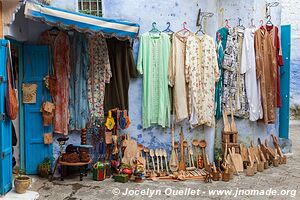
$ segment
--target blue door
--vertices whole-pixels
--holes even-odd
[[[12,136],[11,121],[6,118],[5,114],[5,100],[7,84],[6,69],[6,55],[8,40],[0,40],[0,155],[0,195],[6,194],[11,189],[12,185]]]
[[[289,102],[290,96],[290,65],[291,43],[291,26],[289,25],[283,25],[285,26],[281,26],[281,42],[284,65],[280,70],[281,81],[281,92],[282,106],[280,110],[279,135],[279,137],[288,139],[289,135],[289,114],[290,100]]]
[[[24,57],[23,82],[26,83],[37,84],[36,104],[24,104],[24,111],[25,133],[25,169],[27,174],[38,174],[38,165],[47,157],[52,158],[52,145],[44,144],[43,134],[51,131],[50,127],[43,127],[42,116],[40,110],[43,101],[50,100],[50,96],[48,91],[45,86],[43,79],[48,73],[48,67],[50,58],[48,46],[28,45],[24,45]]]

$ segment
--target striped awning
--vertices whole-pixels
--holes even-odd
[[[27,2],[25,6],[25,12],[24,10],[25,17],[35,20],[44,22],[52,26],[56,26],[67,30],[74,29],[80,32],[87,32],[93,34],[100,34],[106,37],[115,37],[119,39],[127,39],[134,38],[138,35],[139,29],[139,25],[135,23],[120,20],[110,19],[74,12],[66,10],[43,5],[30,2]]]

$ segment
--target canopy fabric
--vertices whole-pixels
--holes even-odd
[[[80,32],[87,32],[93,34],[100,34],[106,37],[115,37],[121,40],[126,39],[135,38],[138,34],[139,30],[139,26],[138,24],[120,20],[110,19],[89,15],[83,14],[78,12],[74,12],[62,9],[52,7],[30,2],[27,2],[25,6],[25,12],[24,10],[25,17],[35,20],[44,22],[52,26],[56,26],[65,29],[74,29]]]

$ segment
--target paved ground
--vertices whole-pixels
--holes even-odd
[[[288,163],[277,168],[271,168],[255,175],[254,177],[247,177],[243,175],[235,176],[233,181],[228,183],[222,182],[215,182],[206,184],[202,182],[157,182],[147,181],[141,184],[133,183],[121,184],[123,183],[116,183],[111,180],[107,180],[103,182],[97,182],[88,177],[83,181],[79,183],[78,178],[71,179],[67,179],[63,182],[57,180],[51,183],[44,179],[35,178],[35,181],[32,185],[31,190],[39,192],[41,200],[85,200],[108,199],[120,199],[124,200],[128,199],[147,199],[150,195],[150,190],[156,192],[151,199],[209,199],[271,199],[275,200],[292,199],[300,199],[300,194],[295,194],[295,190],[300,191],[300,123],[291,123],[290,139],[291,138],[293,142],[293,154],[288,156]],[[144,195],[114,195],[111,193],[120,191],[121,193],[126,192],[126,188],[140,192],[144,192]],[[221,190],[226,189],[229,193],[232,189],[232,195],[209,195],[209,190]],[[250,189],[259,190],[260,194],[263,195],[262,190],[269,195],[263,196],[252,196],[249,192]],[[234,197],[237,189],[242,192],[242,188],[247,190],[243,191],[249,195]],[[274,189],[277,193],[286,192],[281,190],[290,190],[288,195],[272,195],[270,194]],[[184,194],[185,189],[198,193],[199,195],[192,195],[191,191],[189,195]],[[178,195],[172,195],[171,192],[177,193]],[[180,192],[184,193],[180,195]],[[197,191],[198,189],[202,191]]]

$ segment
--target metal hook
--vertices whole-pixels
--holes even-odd
[[[185,20],[183,23],[183,28],[186,29],[187,22]]]
[[[240,18],[238,18],[238,26],[241,26],[241,23],[242,19]]]
[[[152,24],[152,28],[155,29],[156,29],[156,22],[153,22]]]
[[[169,22],[165,23],[167,24],[167,30],[170,29],[171,23]]]

